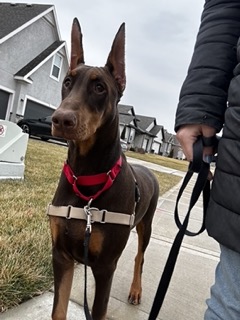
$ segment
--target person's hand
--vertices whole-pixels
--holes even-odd
[[[216,135],[216,129],[210,126],[199,124],[193,124],[189,125],[185,125],[180,127],[176,135],[178,140],[182,147],[184,153],[188,161],[192,161],[193,159],[193,145],[197,139],[198,136],[201,135],[205,137],[211,137]],[[208,156],[212,156],[214,154],[214,150],[213,147],[204,147],[203,150],[203,159],[207,159]]]

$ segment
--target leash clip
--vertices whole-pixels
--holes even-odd
[[[87,230],[90,234],[92,230],[92,220],[91,219],[92,215],[90,211],[87,213],[87,217],[86,232]]]
[[[86,232],[87,230],[90,234],[92,230],[92,223],[93,223],[92,219],[92,215],[91,210],[95,210],[95,208],[91,208],[91,203],[93,199],[91,198],[86,206],[84,206],[84,211],[86,215],[86,221],[87,219],[86,228]]]

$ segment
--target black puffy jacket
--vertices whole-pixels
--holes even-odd
[[[190,67],[180,93],[180,99],[176,114],[175,130],[177,131],[180,126],[186,124],[204,124],[212,126],[219,132],[224,124],[223,134],[219,144],[217,166],[214,177],[210,201],[207,214],[206,225],[208,233],[220,243],[240,253],[240,63],[240,44],[238,40],[240,36],[240,1],[207,0],[206,1]],[[227,100],[229,103],[227,108]]]

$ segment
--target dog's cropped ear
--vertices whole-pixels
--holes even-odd
[[[79,64],[84,64],[84,56],[82,42],[82,35],[81,28],[79,22],[77,18],[74,18],[72,26],[71,41],[71,56],[70,67],[70,71],[74,70]]]
[[[120,94],[122,94],[124,90],[126,85],[125,64],[125,23],[123,23],[120,27],[117,33],[113,42],[111,50],[108,57],[106,65],[111,73],[115,79],[117,83]]]

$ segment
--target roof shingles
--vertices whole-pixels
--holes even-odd
[[[0,39],[5,37],[36,17],[52,7],[52,5],[32,4],[14,3],[8,3],[0,2]]]
[[[36,67],[43,61],[53,52],[63,43],[65,42],[63,41],[55,41],[55,42],[42,52],[25,66],[15,74],[15,76],[20,77],[24,77]]]

